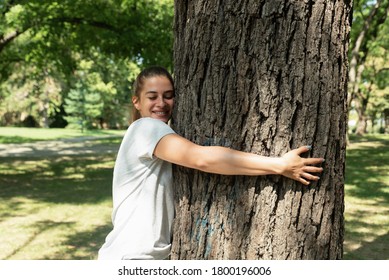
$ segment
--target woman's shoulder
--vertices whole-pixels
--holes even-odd
[[[168,126],[166,123],[160,120],[149,117],[143,117],[133,122],[130,126],[130,127],[132,126],[137,127],[142,126],[140,127],[147,126],[160,126],[164,127]]]
[[[159,130],[162,134],[164,132],[175,133],[171,127],[167,124],[161,120],[155,119],[148,117],[144,117],[133,122],[130,126],[128,130],[131,133],[143,133],[147,134],[151,133],[155,133]]]
[[[144,117],[133,122],[128,129],[124,137],[123,142],[127,145],[133,145],[138,144],[146,147],[148,143],[152,143],[156,144],[162,137],[168,134],[174,134],[174,131],[169,125],[162,121],[148,117]]]

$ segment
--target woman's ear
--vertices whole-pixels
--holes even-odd
[[[134,106],[137,110],[140,110],[139,98],[136,96],[132,96],[132,102]]]

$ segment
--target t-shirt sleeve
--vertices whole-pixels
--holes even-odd
[[[173,129],[165,123],[159,120],[154,119],[150,118],[142,118],[137,122],[136,127],[135,145],[137,149],[136,153],[139,158],[148,158],[152,159],[155,148],[159,141],[166,135],[175,133]]]

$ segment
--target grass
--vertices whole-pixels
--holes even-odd
[[[3,157],[0,161],[0,239],[4,242],[0,243],[0,259],[95,259],[98,251],[111,227],[110,218],[112,206],[111,201],[111,188],[112,176],[115,154],[97,154],[99,155],[71,156],[21,158]],[[123,131],[93,131],[82,134],[78,131],[51,129],[36,129],[0,128],[0,138],[3,143],[15,142],[21,143],[46,139],[51,140],[73,137],[95,136],[94,145],[119,145]],[[119,136],[100,139],[103,135]]]
[[[346,228],[344,248],[344,259],[389,259],[389,135],[376,135],[359,138],[354,137],[350,138],[351,142],[347,152],[346,167],[345,208],[345,218]]]
[[[98,251],[111,227],[110,219],[111,211],[111,190],[112,172],[115,158],[114,154],[81,156],[64,156],[48,158],[19,158],[3,157],[0,161],[0,240],[0,259],[95,259]],[[344,250],[344,259],[389,259],[389,136],[376,135],[360,138],[350,137],[351,143],[347,151],[345,213],[346,228]],[[47,135],[45,131],[38,129],[36,133],[28,130],[26,136],[22,130],[16,131],[22,142],[34,135]],[[58,131],[58,135],[51,131],[50,139],[62,138],[69,131]],[[119,143],[117,138],[99,140],[101,144]],[[2,136],[4,130],[0,127],[0,138],[9,141],[15,136]]]
[[[95,259],[97,252],[110,228],[111,198],[111,184],[114,155],[106,155],[102,156],[95,156],[61,157],[53,159],[16,159],[8,158],[0,162],[0,198],[0,239],[4,242],[0,243],[0,259]]]
[[[102,136],[123,136],[123,131],[119,130],[87,130],[82,133],[80,130],[70,129],[57,129],[53,128],[47,129],[39,128],[41,129],[31,128],[5,127],[0,127],[0,144],[15,143],[21,143],[41,141],[61,139],[82,137],[91,136],[95,137]]]

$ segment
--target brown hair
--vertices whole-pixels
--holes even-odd
[[[171,83],[173,87],[173,92],[174,90],[174,82],[172,77],[168,70],[163,67],[159,66],[151,66],[141,71],[137,77],[133,85],[133,96],[137,97],[138,99],[140,98],[140,94],[143,88],[144,82],[147,79],[152,77],[161,76],[166,77]],[[133,105],[132,114],[132,121],[135,121],[141,118],[141,116],[138,110]]]

